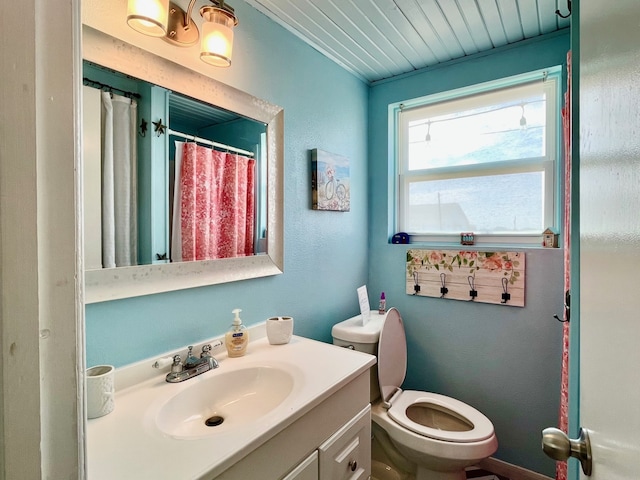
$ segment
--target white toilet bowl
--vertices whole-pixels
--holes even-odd
[[[397,309],[391,308],[384,317],[376,319],[374,325],[367,324],[366,331],[368,340],[372,329],[379,328],[377,372],[378,387],[372,395],[372,421],[383,430],[386,438],[382,440],[391,458],[398,457],[390,449],[395,448],[400,456],[415,465],[415,480],[462,480],[466,479],[465,468],[491,456],[497,449],[498,442],[491,421],[476,409],[458,400],[439,394],[411,390],[405,391],[400,389],[406,373],[406,339],[401,317]],[[364,338],[358,330],[356,322],[351,319],[333,327],[334,344],[351,345],[362,343]],[[403,461],[402,470],[407,472],[407,462]]]
[[[476,432],[479,436],[472,440],[470,435],[465,441],[446,439],[448,433],[455,437],[459,432],[434,429],[434,436],[428,436],[423,433],[418,433],[400,424],[390,416],[390,411],[386,409],[382,402],[376,402],[372,407],[372,420],[386,432],[394,446],[402,456],[416,464],[416,480],[428,479],[433,480],[462,480],[466,479],[465,468],[474,464],[488,457],[497,450],[497,440],[492,426],[487,430],[485,425],[474,428],[467,432]],[[402,392],[406,393],[425,393],[423,392]]]

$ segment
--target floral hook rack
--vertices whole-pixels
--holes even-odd
[[[525,307],[525,252],[490,252],[446,250],[409,249],[407,253],[406,266],[406,293],[410,295],[424,296],[503,305]]]

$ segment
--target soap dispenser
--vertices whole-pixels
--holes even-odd
[[[245,326],[243,325],[239,315],[242,309],[235,309],[231,312],[235,314],[232,325],[225,336],[225,345],[228,353],[228,357],[242,357],[246,352],[249,340],[249,333]]]

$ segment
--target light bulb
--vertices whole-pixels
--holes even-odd
[[[130,27],[139,32],[150,36],[161,37],[166,36],[169,4],[169,0],[128,0],[128,7],[127,22]]]
[[[202,26],[202,33],[200,58],[205,62],[215,66],[226,67],[230,66],[232,57],[233,39],[234,35],[233,28],[237,23],[236,17],[231,13],[220,8],[207,6],[202,8],[200,13],[205,21]]]

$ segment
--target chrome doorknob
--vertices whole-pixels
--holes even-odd
[[[592,472],[592,465],[591,448],[589,439],[588,430],[580,428],[578,439],[569,439],[567,435],[562,431],[556,428],[545,428],[542,433],[542,448],[545,454],[554,459],[560,461],[565,461],[570,457],[576,458],[580,461],[582,469],[585,475],[590,476]]]

